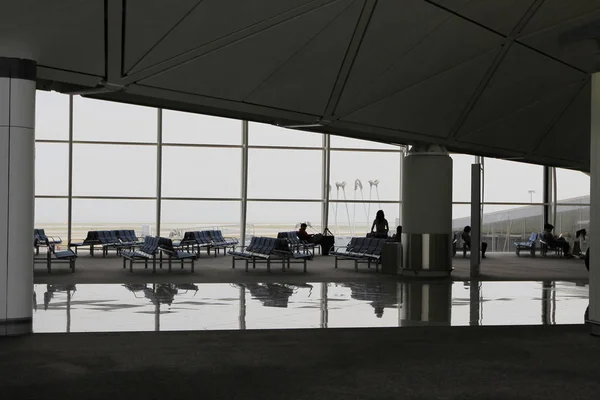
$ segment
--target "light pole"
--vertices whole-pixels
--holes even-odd
[[[532,196],[533,198],[533,194],[537,191],[533,190],[528,190],[528,192],[530,196],[530,203],[533,203]]]

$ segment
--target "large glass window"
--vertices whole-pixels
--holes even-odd
[[[36,139],[57,140],[68,140],[69,136],[69,96],[53,92],[39,91],[36,91],[36,98],[35,135]]]
[[[471,202],[471,166],[475,161],[475,157],[471,155],[457,154],[452,154],[451,157],[453,161],[453,201],[458,202]]]
[[[248,184],[248,197],[265,199],[272,198],[297,199],[320,199],[322,195],[321,185],[322,177],[322,152],[317,150],[264,149],[249,149]]]
[[[168,237],[181,237],[185,231],[193,231],[207,229],[221,229],[226,235],[239,237],[240,233],[240,215],[241,205],[240,201],[204,201],[182,200],[163,200],[161,207],[161,235]]]
[[[339,136],[335,135],[331,135],[331,139],[330,142],[331,148],[339,148],[362,149],[373,149],[394,150],[398,150],[398,146],[382,143]]]
[[[141,142],[157,143],[157,110],[153,108],[114,102],[90,99],[77,96],[74,100],[74,140],[87,141]]]
[[[170,110],[164,110],[162,118],[163,138],[163,143],[211,144],[241,145],[241,137],[242,122],[237,120],[210,116],[206,115],[174,111]]]
[[[156,197],[156,146],[118,145],[75,144],[73,158],[74,162],[73,175],[73,194],[77,196],[103,196]]]
[[[35,220],[34,225],[35,229],[45,229],[46,234],[49,236],[57,236],[63,239],[63,243],[67,244],[68,230],[68,203],[67,199],[41,198],[37,198],[35,201]]]
[[[400,152],[363,152],[341,151],[331,151],[331,173],[330,182],[332,186],[331,199],[344,199],[344,198],[368,201],[389,200],[399,201],[400,179]]]
[[[532,233],[540,233],[543,229],[543,206],[524,206],[508,209],[504,206],[500,205],[485,205],[482,223],[482,236],[484,241],[488,242],[488,249],[492,252],[515,252],[514,243],[527,240]]]
[[[241,149],[235,148],[172,147],[164,146],[162,155],[163,159],[162,164],[163,168],[162,175],[162,197],[228,198],[240,198],[241,192]]]
[[[335,235],[348,236],[365,236],[370,230],[377,211],[382,209],[389,224],[390,234],[394,233],[399,222],[400,214],[400,203],[356,202],[339,201],[332,198],[329,205],[329,228]]]
[[[283,128],[272,125],[250,122],[249,125],[249,145],[276,146],[307,147],[322,147],[323,141],[323,135],[315,133]]]
[[[35,195],[68,195],[69,148],[67,143],[36,143],[35,148],[36,152],[35,157]]]
[[[313,233],[322,232],[321,225],[321,202],[265,202],[249,201],[247,207],[247,236],[276,236],[278,232],[286,231],[290,231],[298,229],[300,223],[305,222],[309,225],[308,232]]]
[[[490,158],[486,158],[484,166],[484,201],[489,202],[505,202],[538,203],[543,201],[543,166]]]
[[[106,199],[74,199],[72,203],[72,236],[74,241],[79,240],[83,240],[89,230],[108,230],[131,229],[135,230],[138,235],[145,234],[155,234],[156,208],[156,200]]]
[[[556,171],[557,178],[557,198],[559,202],[570,199],[577,199],[574,201],[589,203],[590,187],[590,176],[582,172],[558,168]]]

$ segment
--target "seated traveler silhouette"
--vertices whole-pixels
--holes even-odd
[[[383,210],[377,211],[375,220],[373,222],[371,229],[371,236],[377,238],[388,238],[389,227],[388,222],[385,217]]]
[[[461,235],[461,237],[464,243],[465,248],[469,249],[470,251],[471,247],[471,236],[470,238],[471,231],[471,227],[466,225]],[[481,248],[482,258],[486,258],[485,253],[487,249],[487,243],[485,242],[481,242]]]
[[[306,231],[307,225],[306,223],[302,223],[299,230],[298,229],[297,235],[299,239],[308,242],[310,242],[313,236],[314,235],[310,234]]]
[[[401,242],[402,228],[402,227],[400,224],[397,228],[396,233],[394,233],[392,239],[393,237],[394,241]]]
[[[564,258],[570,258],[574,257],[570,254],[570,246],[568,242],[562,237],[557,237],[551,232],[554,230],[554,226],[548,223],[544,225],[544,231],[542,237],[544,241],[549,246],[555,248],[561,248],[563,252]]]

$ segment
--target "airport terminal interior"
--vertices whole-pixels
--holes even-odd
[[[600,349],[600,264],[589,251],[600,242],[593,229],[600,221],[600,78],[596,52],[600,35],[600,1],[596,0],[256,0],[185,0],[174,2],[132,0],[56,1],[8,1],[0,18],[0,369],[0,392],[14,398],[111,398],[198,396],[219,399],[596,399],[600,388],[597,355]]]

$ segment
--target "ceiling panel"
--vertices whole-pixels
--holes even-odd
[[[20,0],[18,1],[4,1],[0,7],[0,56],[31,58],[37,61],[40,65],[101,76],[105,74],[104,65],[104,0],[56,0],[50,1]]]
[[[513,30],[535,0],[436,0],[432,0],[432,2],[438,4],[470,19],[478,23],[495,30],[507,36]]]
[[[501,118],[484,127],[471,132],[461,134],[457,141],[516,151],[526,153],[534,150],[535,146],[574,98],[581,89],[581,84],[576,84],[568,87],[552,96],[546,97],[527,106],[511,114]]]
[[[589,83],[579,94],[548,133],[534,154],[548,158],[573,160],[583,165],[589,166],[590,154],[590,110],[591,86]]]
[[[587,75],[563,64],[552,60],[536,52],[518,44],[514,44],[510,49],[482,94],[461,129],[462,132],[470,132],[486,125],[497,119],[510,114],[535,102],[562,90],[573,83],[582,82],[587,79]]]
[[[583,70],[590,73],[600,70],[600,47],[597,39],[600,38],[600,10],[587,14],[582,17],[570,20],[564,23],[556,25],[543,31],[519,38],[519,41],[542,52]]]
[[[336,2],[285,22],[226,46],[153,77],[143,80],[142,84],[184,92],[229,99],[242,100],[247,96],[262,82],[270,76],[314,38],[338,16],[342,14],[353,1],[350,0]]]
[[[416,9],[398,10],[398,5],[384,9],[377,8],[362,46],[335,115],[343,116],[386,96],[439,74],[494,48],[499,47],[503,40],[501,36],[480,28],[474,24],[454,16],[445,16],[441,19],[435,7],[422,3],[426,6],[415,6]],[[424,17],[433,12],[437,25],[428,26],[428,30],[412,25],[420,21],[413,11],[420,12]],[[396,49],[387,47],[389,42],[399,44]],[[420,32],[421,37],[411,36],[413,30]],[[397,43],[389,38],[398,38]]]
[[[600,0],[545,0],[534,16],[520,33],[519,37],[526,36],[532,33],[541,31],[577,18],[594,11],[600,10]]]
[[[126,4],[124,70],[128,71],[148,52],[171,30],[175,28],[179,22],[201,2],[200,0],[179,0],[176,2],[156,2],[144,0],[127,0]]]
[[[222,37],[302,5],[313,2],[313,0],[255,0],[249,1],[227,0],[204,0],[199,2],[198,6],[161,41],[132,71],[133,72],[149,67],[170,58],[186,52]]]
[[[326,107],[341,66],[347,51],[347,45],[350,41],[354,32],[356,24],[363,8],[363,2],[355,1],[341,14],[337,17],[309,42],[247,96],[245,101],[253,103],[314,114],[323,114]]]
[[[497,51],[491,51],[453,69],[446,71],[418,84],[399,92],[349,115],[342,120],[393,129],[420,133],[431,136],[446,137],[458,119],[479,83],[495,57]]]

